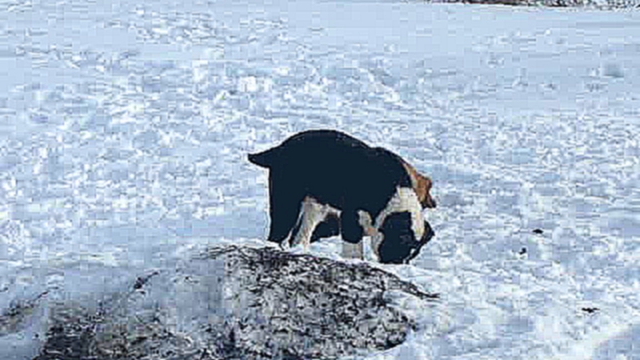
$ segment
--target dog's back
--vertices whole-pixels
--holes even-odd
[[[335,162],[335,158],[344,158],[345,155],[352,156],[359,153],[361,157],[371,148],[361,141],[343,133],[331,130],[309,130],[297,134],[287,139],[280,145],[257,154],[248,154],[249,161],[259,166],[270,168],[294,165],[300,165],[306,162],[322,160],[319,158],[325,158],[324,162]]]
[[[287,177],[296,179],[295,183],[304,187],[304,191],[323,202],[341,208],[347,203],[358,204],[375,213],[380,210],[398,186],[411,187],[411,179],[404,168],[401,160],[398,156],[383,148],[373,148],[361,141],[341,132],[329,130],[312,130],[299,133],[285,140],[281,145],[257,154],[249,154],[249,160],[254,164],[271,169],[273,175],[287,174]],[[371,194],[379,194],[373,198]]]

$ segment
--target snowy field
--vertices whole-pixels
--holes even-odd
[[[411,265],[381,266],[441,296],[441,301],[404,345],[366,357],[370,360],[441,359],[510,359],[623,360],[640,359],[640,97],[640,12],[431,4],[401,0],[196,1],[0,0],[0,313],[19,303],[39,301],[33,320],[18,333],[0,335],[0,359],[28,359],[36,352],[47,301],[58,299],[86,301],[135,282],[136,271],[174,266],[175,260],[214,244],[229,243],[262,244],[268,230],[266,172],[246,162],[246,154],[271,147],[296,132],[317,127],[343,130],[371,144],[390,148],[433,179],[438,208],[424,212],[438,234]],[[313,244],[311,253],[339,259],[339,239]]]

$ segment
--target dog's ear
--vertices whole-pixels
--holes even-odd
[[[435,200],[431,197],[430,192],[432,185],[432,180],[428,177],[422,175],[414,168],[403,160],[403,164],[412,181],[412,185],[413,189],[417,196],[423,208],[435,208],[436,204]]]
[[[436,208],[436,202],[432,197],[430,193],[433,184],[431,179],[420,174],[416,172],[416,176],[417,180],[416,188],[415,190],[418,197],[423,208]]]

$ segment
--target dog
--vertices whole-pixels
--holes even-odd
[[[399,156],[383,148],[369,146],[363,142],[342,132],[331,130],[309,130],[292,136],[279,145],[263,152],[248,155],[249,162],[269,169],[270,230],[267,241],[293,246],[301,242],[306,249],[312,240],[342,234],[344,256],[363,258],[362,243],[363,235],[371,236],[374,253],[380,263],[408,263],[435,234],[427,221],[423,219],[422,208],[436,208],[436,203],[430,194],[432,183],[431,179],[420,174]]]

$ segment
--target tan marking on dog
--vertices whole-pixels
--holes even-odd
[[[412,186],[423,208],[436,208],[435,202],[431,196],[430,191],[432,187],[432,181],[430,178],[426,177],[421,174],[414,168],[409,164],[403,160],[402,163],[405,169],[411,178]]]

